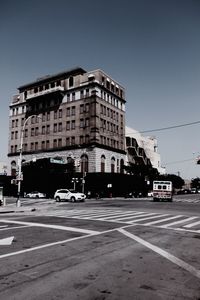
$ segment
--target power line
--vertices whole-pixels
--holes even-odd
[[[145,133],[159,131],[168,130],[172,129],[177,128],[188,126],[195,125],[195,124],[199,124],[200,123],[200,119],[199,121],[192,122],[190,123],[186,123],[178,125],[170,126],[161,128],[153,129],[149,130],[139,131],[139,133]]]
[[[189,158],[191,159],[188,159],[176,161],[166,163],[163,165],[169,165],[179,163],[187,162],[191,161],[195,161],[195,159],[193,158]]]

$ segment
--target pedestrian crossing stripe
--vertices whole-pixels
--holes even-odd
[[[130,211],[119,210],[96,208],[98,209],[71,209],[67,211],[63,211],[57,210],[45,213],[46,216],[65,218],[86,220],[97,221],[101,221],[115,223],[126,224],[130,225],[153,226],[153,227],[178,230],[183,230],[191,232],[200,233],[200,216],[195,216],[177,215],[156,213],[154,212]]]

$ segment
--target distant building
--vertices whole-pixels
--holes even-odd
[[[0,162],[0,175],[7,175],[8,171],[7,168],[7,164],[4,162]]]
[[[137,131],[129,127],[126,127],[126,143],[127,159],[127,163],[132,162],[130,163],[138,164],[151,165],[152,167],[157,169],[160,174],[165,174],[166,172],[165,167],[164,169],[161,165],[161,158],[159,153],[158,152],[157,140],[155,137],[143,136]]]
[[[10,105],[9,124],[9,147],[8,151],[9,165],[12,175],[16,174],[20,148],[20,144],[22,141],[22,151],[23,161],[37,160],[43,158],[61,158],[66,162],[74,160],[78,172],[102,172],[118,173],[123,172],[123,166],[126,158],[125,147],[125,92],[123,87],[117,82],[101,70],[97,70],[88,72],[79,67],[56,74],[45,76],[27,84],[22,85],[18,89],[18,94],[14,96]]]

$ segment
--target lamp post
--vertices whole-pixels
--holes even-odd
[[[20,199],[21,188],[22,174],[22,157],[23,145],[24,133],[25,127],[29,119],[31,119],[33,117],[39,117],[36,115],[31,115],[26,119],[25,119],[22,129],[21,133],[20,144],[19,152],[18,167],[18,190],[17,197],[16,206],[19,207],[21,206]]]

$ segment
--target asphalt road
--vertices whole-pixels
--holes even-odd
[[[12,199],[8,199],[6,207],[0,209],[0,299],[9,300],[45,299],[90,300],[125,300],[190,299],[200,299],[200,261],[199,257],[200,247],[200,195],[180,195],[171,203],[155,203],[148,199],[110,199],[88,200],[84,203],[57,203],[53,200],[21,200],[22,206],[16,209]]]

